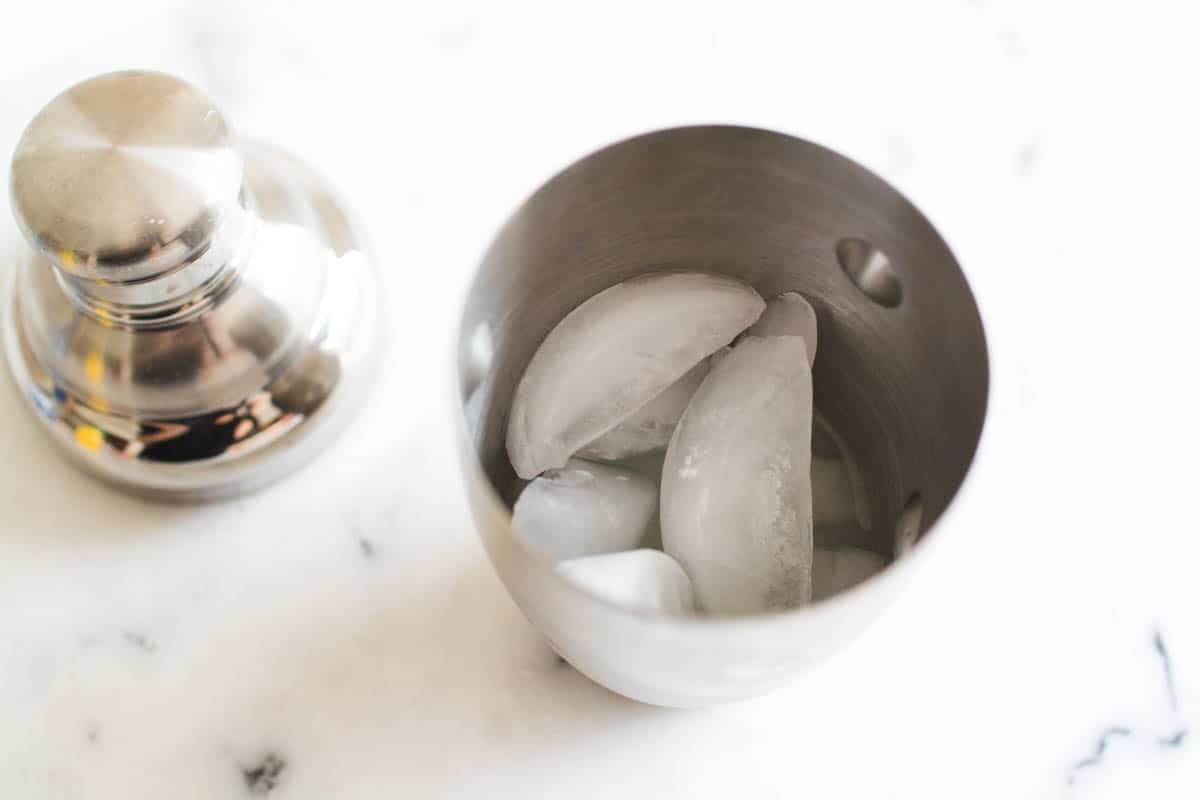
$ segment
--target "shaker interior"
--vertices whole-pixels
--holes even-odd
[[[482,466],[502,498],[511,503],[520,487],[504,449],[509,407],[517,382],[542,339],[572,308],[608,286],[645,272],[688,270],[729,274],[746,281],[766,299],[787,291],[801,291],[817,310],[820,342],[814,368],[815,405],[820,418],[843,440],[865,489],[870,530],[848,530],[836,544],[853,544],[889,556],[909,548],[946,508],[966,474],[982,430],[988,387],[988,359],[981,320],[969,287],[947,245],[915,207],[874,174],[825,148],[783,134],[738,127],[689,127],[658,132],[623,141],[576,162],[537,191],[505,225],[486,254],[468,296],[460,338],[461,395],[478,409],[476,442]]]

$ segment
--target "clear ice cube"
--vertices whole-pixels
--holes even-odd
[[[817,351],[817,317],[814,309],[803,296],[796,292],[786,292],[767,302],[765,310],[756,323],[746,331],[746,335],[763,337],[787,335],[804,337],[807,347],[809,364],[812,365]]]
[[[766,304],[748,285],[726,276],[697,273],[661,273],[635,277],[604,290],[575,308],[553,329],[535,352],[515,392],[507,434],[507,451],[517,475],[528,479],[550,468],[563,466],[571,455],[637,411],[714,351],[726,344],[758,318]]]
[[[578,456],[608,461],[614,461],[657,450],[665,449],[677,423],[695,391],[708,373],[710,362],[706,359],[701,361],[647,404],[579,451]]]
[[[854,586],[881,571],[887,563],[884,557],[876,553],[856,548],[840,548],[836,549],[816,548],[814,554],[812,580],[812,600],[817,601],[825,599]]]
[[[802,605],[810,600],[813,541],[813,508],[810,477],[812,410],[812,378],[803,337],[776,336],[768,338],[745,337],[713,367],[681,418],[667,452],[662,475],[660,513],[664,550],[676,558],[691,578],[698,606],[706,611],[725,614],[749,613]]]
[[[531,548],[554,560],[560,560],[632,549],[638,546],[656,516],[657,502],[657,484],[652,480],[629,469],[571,459],[564,468],[551,470],[536,478],[522,491],[513,508],[513,528],[517,535]]]
[[[686,615],[695,611],[691,583],[683,568],[670,556],[657,550],[641,549],[624,552],[576,558],[559,563],[556,568],[559,573],[578,586],[618,606],[633,611],[666,615]]]

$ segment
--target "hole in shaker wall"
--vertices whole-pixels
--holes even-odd
[[[914,492],[906,502],[897,519],[895,531],[894,557],[898,558],[910,553],[920,538],[924,513],[922,495],[918,492]]]
[[[835,250],[841,268],[860,290],[876,303],[885,307],[892,308],[898,306],[903,298],[903,287],[886,254],[865,240],[854,238],[845,238],[837,243]]]

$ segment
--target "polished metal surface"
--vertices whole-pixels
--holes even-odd
[[[299,161],[270,146],[236,139],[220,113],[200,91],[177,79],[156,73],[122,71],[86,81],[59,95],[29,124],[14,153],[11,180],[14,213],[32,248],[15,263],[2,265],[7,289],[3,310],[4,342],[11,373],[37,416],[78,463],[105,480],[145,495],[180,500],[210,499],[254,489],[307,462],[354,415],[370,379],[378,318],[374,268],[347,214],[319,176]]]
[[[848,238],[839,241],[835,249],[839,264],[853,283],[869,297],[876,302],[889,308],[898,306],[903,298],[903,287],[886,254],[864,240],[856,238]]]
[[[928,533],[956,496],[980,440],[986,409],[989,369],[983,326],[971,292],[951,252],[923,215],[897,191],[859,165],[825,148],[784,134],[738,127],[693,127],[656,132],[617,143],[569,166],[530,197],[492,241],[469,291],[461,324],[459,357],[460,397],[469,404],[462,445],[464,475],[482,537],[497,570],[523,611],[573,665],[610,688],[640,700],[671,705],[697,705],[751,695],[781,683],[801,668],[842,647],[876,616],[919,559]],[[749,283],[767,298],[790,290],[803,293],[817,311],[821,343],[813,369],[817,412],[848,447],[866,489],[872,526],[836,542],[903,557],[876,578],[816,606],[745,619],[653,619],[624,612],[570,586],[512,536],[509,507],[520,487],[505,454],[504,437],[513,389],[542,338],[575,306],[597,292],[634,275],[661,270],[699,270],[732,275]],[[491,346],[485,369],[472,343],[480,330],[489,331]]]
[[[148,71],[107,74],[76,85],[52,100],[28,125],[13,155],[11,181],[14,212],[25,235],[56,267],[77,278],[123,284],[150,279],[180,267],[209,246],[218,231],[244,213],[237,199],[243,180],[243,163],[229,128],[218,109],[197,89],[173,77]]]

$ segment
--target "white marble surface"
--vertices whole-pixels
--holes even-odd
[[[0,391],[0,798],[109,798],[656,797],[1184,798],[1200,793],[1200,547],[1195,517],[1194,308],[1200,282],[1194,238],[1198,168],[1193,20],[1178,3],[955,1],[915,3],[426,4],[173,4],[150,11],[119,2],[6,9],[0,36],[0,150],[8,154],[26,119],[53,93],[92,72],[120,66],[165,67],[207,86],[246,133],[277,139],[318,162],[355,200],[386,260],[391,321],[389,362],[365,417],[320,463],[255,497],[206,508],[165,508],[128,499],[83,479],[45,447],[6,380]],[[600,689],[556,660],[492,576],[464,508],[453,464],[445,381],[455,303],[489,235],[527,191],[574,158],[630,132],[692,121],[735,121],[787,130],[835,146],[891,179],[924,209],[957,250],[984,309],[994,361],[990,469],[977,480],[1000,497],[995,520],[946,536],[912,590],[854,646],[773,696],[713,710],[682,712],[639,706]],[[6,244],[16,235],[5,207],[0,220]]]

